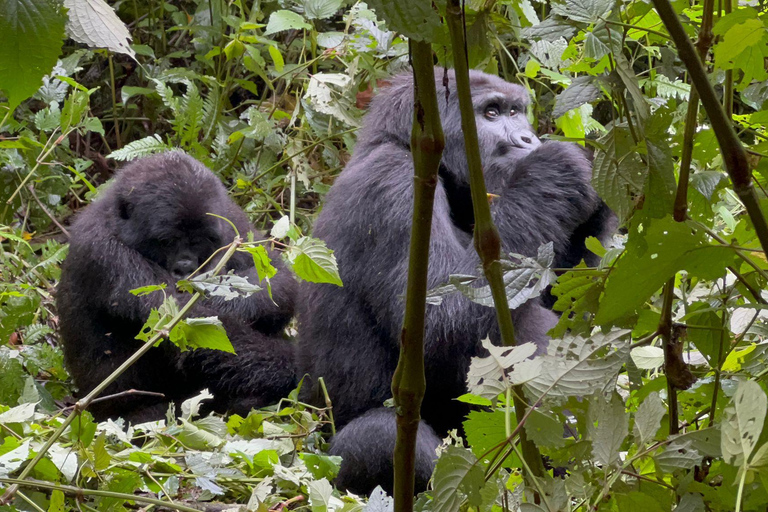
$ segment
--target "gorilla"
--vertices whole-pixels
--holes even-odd
[[[192,295],[176,290],[176,283],[203,264],[218,248],[234,240],[235,232],[229,223],[208,213],[228,219],[243,237],[254,231],[243,211],[231,201],[219,179],[201,163],[181,152],[170,152],[134,161],[119,172],[108,190],[76,217],[71,230],[70,251],[63,265],[57,293],[57,303],[65,362],[81,394],[89,392],[139,348],[142,342],[135,339],[153,309],[160,306],[164,297],[161,291],[137,298],[129,290],[153,284],[166,284],[164,294],[173,296],[182,307]],[[272,300],[264,289],[247,297],[224,300],[220,297],[207,297],[192,308],[189,317],[220,317],[237,354],[201,349],[182,353],[168,340],[153,349],[117,379],[103,394],[110,395],[133,389],[154,393],[150,395],[130,393],[92,404],[90,410],[98,420],[121,416],[132,423],[163,418],[170,402],[179,402],[207,387],[215,397],[209,407],[220,412],[247,413],[251,408],[268,405],[287,395],[296,386],[293,345],[278,335],[293,316],[296,290],[294,277],[274,259],[278,272],[271,282]],[[227,263],[226,270],[248,279],[251,284],[260,283],[250,254],[237,251]]]
[[[398,76],[372,100],[353,156],[328,193],[313,233],[335,251],[344,288],[327,285],[300,288],[298,363],[299,372],[324,378],[333,406],[338,433],[331,441],[331,453],[344,457],[336,485],[364,494],[379,484],[392,491],[392,457],[396,432],[394,411],[381,406],[391,395],[391,378],[397,364],[407,278],[414,175],[410,145],[413,108],[413,76]],[[583,149],[571,143],[540,142],[525,116],[529,98],[524,88],[480,72],[471,72],[470,81],[487,189],[496,196],[490,207],[505,251],[535,256],[539,245],[553,241],[557,267],[576,264],[588,254],[583,242],[587,236],[605,237],[612,229],[611,214],[590,185],[591,165]],[[417,442],[417,489],[425,489],[434,466],[436,445],[449,429],[459,428],[469,406],[453,399],[466,392],[465,379],[472,356],[483,355],[481,339],[499,340],[495,310],[472,302],[460,294],[452,294],[439,305],[427,305],[425,337],[426,390]],[[442,69],[435,74],[445,141],[434,204],[428,283],[431,289],[445,283],[451,274],[476,274],[480,261],[472,242],[474,219],[469,190],[468,173],[453,71],[449,71],[446,95]],[[558,318],[539,301],[532,300],[512,311],[518,343],[533,342],[543,349],[548,342],[547,333]],[[317,400],[316,384],[307,399]]]

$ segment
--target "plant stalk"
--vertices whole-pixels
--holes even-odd
[[[396,410],[397,433],[394,455],[394,512],[412,512],[414,503],[416,448],[421,406],[426,387],[424,364],[424,341],[429,252],[435,190],[438,183],[438,170],[445,143],[438,106],[431,43],[411,40],[410,46],[414,80],[414,109],[411,148],[414,166],[414,200],[404,321],[401,337],[399,360],[392,381],[392,392]]]
[[[491,289],[502,339],[504,346],[515,346],[514,328],[506,295],[500,261],[501,245],[500,237],[492,219],[483,175],[476,124],[471,96],[464,20],[461,0],[449,0],[446,10],[446,21],[449,29],[453,51],[457,92],[459,101],[469,174],[470,187],[475,221],[474,236],[474,245],[480,257],[485,276]],[[542,476],[544,472],[541,456],[537,447],[527,437],[524,430],[520,430],[520,445],[526,462],[533,476]],[[527,407],[522,389],[516,386],[514,402],[516,418],[525,417]]]

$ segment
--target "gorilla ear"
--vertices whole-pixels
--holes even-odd
[[[130,219],[134,209],[134,205],[127,200],[127,199],[123,197],[119,197],[117,206],[119,215],[121,219],[126,220]]]

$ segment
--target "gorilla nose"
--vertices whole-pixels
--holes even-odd
[[[528,150],[532,150],[536,148],[541,145],[541,143],[537,136],[531,132],[524,132],[512,137],[512,141],[515,146]]]
[[[182,279],[186,277],[196,269],[197,265],[191,260],[187,259],[183,259],[177,261],[173,266],[171,270],[172,275],[177,279]]]

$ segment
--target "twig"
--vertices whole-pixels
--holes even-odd
[[[128,501],[132,501],[149,504],[172,509],[184,512],[200,512],[200,510],[187,506],[158,499],[136,495],[103,490],[92,489],[88,489],[72,486],[31,479],[26,480],[21,478],[13,479],[0,477],[0,483],[11,484],[8,490],[14,489],[14,494],[19,487],[23,487],[54,491],[57,490],[65,494],[79,498],[86,496],[95,496],[113,498]]]
[[[50,212],[43,204],[38,197],[33,186],[29,184],[28,189],[38,205],[49,218],[61,231],[67,238],[70,238],[70,235],[68,231]]]
[[[398,363],[392,381],[392,392],[395,404],[397,427],[397,435],[394,453],[394,512],[412,512],[414,503],[416,452],[416,444],[422,402],[426,387],[424,364],[424,337],[430,239],[432,224],[434,196],[438,181],[438,170],[445,143],[437,100],[432,48],[430,43],[411,39],[410,44],[414,81],[414,103],[413,126],[411,136],[411,150],[414,166],[414,181],[413,210],[405,312]]]
[[[162,393],[132,389],[120,392],[93,399],[90,403],[91,405],[93,404],[102,402],[126,396],[149,396],[163,398],[166,396]],[[77,403],[76,405],[69,406],[62,409],[64,412],[77,407]]]

